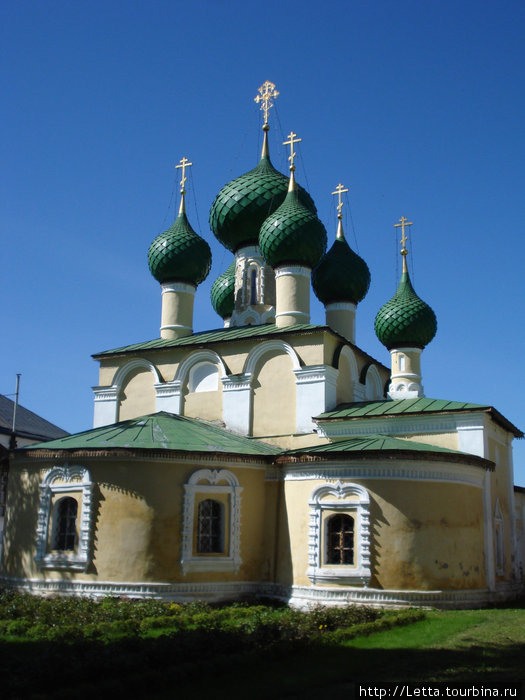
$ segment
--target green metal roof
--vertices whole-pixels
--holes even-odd
[[[364,298],[369,288],[370,282],[370,271],[365,261],[351,249],[344,237],[335,240],[331,248],[322,258],[312,273],[312,285],[315,293],[319,300],[324,304],[349,301],[356,304]]]
[[[206,278],[210,270],[212,257],[210,248],[207,242],[193,230],[185,213],[180,212],[173,225],[154,239],[148,251],[148,265],[153,276],[160,282],[179,280],[188,282],[196,286]]]
[[[361,402],[343,405],[334,410],[323,413],[315,418],[320,421],[331,420],[372,418],[384,416],[389,417],[400,415],[464,412],[485,412],[490,413],[494,420],[518,437],[523,437],[523,433],[494,408],[490,405],[426,398],[376,401]]]
[[[234,259],[226,271],[219,275],[212,285],[211,290],[211,300],[214,310],[223,318],[231,316],[234,309],[235,300],[234,296],[235,288],[235,277],[236,261]]]
[[[424,348],[433,338],[437,331],[437,322],[435,314],[429,305],[418,297],[411,283],[408,271],[403,271],[399,285],[395,294],[388,302],[383,305],[376,315],[374,327],[377,336],[381,343],[390,349],[407,346]]]
[[[288,186],[288,178],[274,168],[268,155],[262,157],[258,165],[252,170],[226,184],[217,195],[212,205],[209,219],[210,227],[219,241],[227,248],[233,252],[240,247],[251,243],[256,244],[261,226],[267,217],[279,207],[285,198]],[[301,201],[315,213],[315,206],[309,194],[299,186]]]
[[[312,268],[318,263],[326,248],[327,238],[325,227],[315,213],[310,210],[301,201],[296,189],[288,192],[284,201],[279,208],[264,221],[260,230],[259,239],[259,246],[262,254],[267,263],[274,267],[285,264],[301,264]]]
[[[273,447],[256,440],[236,435],[216,425],[196,419],[164,412],[159,412],[110,425],[93,429],[55,440],[31,445],[20,449],[16,452],[35,450],[107,450],[118,449],[167,450],[187,452],[224,453],[246,455],[272,455],[282,452],[279,448]]]
[[[332,456],[355,452],[357,457],[369,457],[380,456],[384,458],[388,453],[392,456],[399,456],[416,458],[424,455],[427,460],[431,454],[434,459],[447,458],[492,469],[494,465],[491,461],[477,456],[454,450],[424,443],[416,442],[379,434],[375,434],[362,437],[356,437],[321,445],[290,450],[278,456],[277,462],[293,461],[298,458],[312,459],[319,455],[328,458]]]
[[[281,336],[293,333],[297,334],[316,331],[329,331],[330,329],[326,326],[310,324],[298,324],[289,328],[279,328],[274,324],[262,324],[264,325],[233,327],[201,332],[177,339],[157,339],[125,346],[97,353],[92,356],[96,358],[139,351],[159,349],[193,345],[198,346],[206,344],[278,335]]]
[[[428,444],[406,440],[394,437],[378,434],[374,434],[363,437],[360,436],[325,444],[291,450],[286,451],[285,455],[300,454],[309,454],[350,452],[383,451],[387,450],[427,452],[435,452],[451,454],[465,454],[455,450]]]

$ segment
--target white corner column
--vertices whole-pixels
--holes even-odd
[[[338,370],[326,365],[317,365],[304,367],[294,370],[296,378],[296,429],[298,433],[310,432],[316,427],[311,418],[336,406],[337,382]]]

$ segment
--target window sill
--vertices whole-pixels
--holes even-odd
[[[76,555],[48,555],[42,558],[35,558],[35,561],[40,569],[72,570],[79,571],[86,571],[89,562],[86,558]]]
[[[315,584],[319,583],[351,585],[356,586],[367,586],[370,580],[371,574],[369,568],[340,565],[340,566],[335,565],[329,568],[314,568],[310,567],[307,571],[308,578]]]
[[[186,559],[181,560],[182,569],[184,575],[189,572],[213,572],[232,571],[237,573],[241,563],[240,559],[235,560],[229,557],[222,557],[219,555],[214,556],[203,556]]]

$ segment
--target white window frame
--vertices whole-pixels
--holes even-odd
[[[216,470],[200,469],[193,473],[184,488],[181,564],[184,576],[189,572],[230,571],[237,573],[242,562],[240,550],[241,493],[243,489],[239,484],[237,477],[230,471],[225,469]],[[226,526],[228,530],[228,549],[224,555],[194,554],[194,534],[195,526],[198,516],[198,510],[195,506],[195,498],[197,494],[203,494],[212,499],[219,494],[226,494],[228,498],[228,512],[225,512]]]
[[[310,498],[309,551],[307,574],[312,583],[335,583],[356,586],[368,586],[371,577],[370,558],[370,517],[369,510],[370,500],[368,492],[360,485],[339,481],[335,484],[324,484],[315,488]],[[327,518],[323,517],[325,512],[347,514],[353,517],[355,525],[354,564],[350,565],[341,564],[333,565],[325,565],[322,558],[326,545],[326,534],[325,530]]]
[[[35,563],[41,569],[68,569],[82,571],[86,571],[90,561],[89,557],[92,514],[92,503],[93,485],[89,471],[86,467],[65,465],[54,467],[47,471],[40,486],[40,501],[38,513]],[[77,516],[79,534],[75,552],[48,552],[48,545],[53,527],[53,499],[54,495],[67,496],[72,496],[80,494],[80,506]]]

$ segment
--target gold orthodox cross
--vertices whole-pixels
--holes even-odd
[[[184,157],[180,160],[180,164],[176,165],[175,169],[182,168],[182,178],[180,182],[181,188],[181,193],[185,193],[185,188],[184,186],[187,179],[185,175],[185,172],[186,168],[193,165],[193,163],[189,162],[187,158]]]
[[[394,224],[394,227],[401,227],[402,231],[401,244],[402,244],[401,255],[406,256],[408,252],[407,253],[406,244],[407,238],[405,235],[405,226],[409,226],[413,224],[413,222],[410,222],[403,216],[399,219],[400,223]]]
[[[283,142],[283,145],[290,145],[290,151],[291,153],[288,159],[291,163],[290,170],[295,171],[294,159],[296,155],[294,148],[294,144],[302,141],[302,138],[294,138],[298,135],[292,131],[288,136],[288,141]]]
[[[349,191],[349,189],[344,187],[340,182],[336,188],[332,195],[338,195],[338,199],[337,212],[338,210],[337,218],[342,220],[342,212],[341,212],[343,205],[341,195]]]
[[[264,123],[263,128],[268,127],[268,114],[270,109],[273,105],[273,99],[277,98],[279,92],[275,90],[275,84],[274,84],[267,80],[258,89],[259,94],[253,99],[257,103],[262,102],[260,109],[264,112]]]

